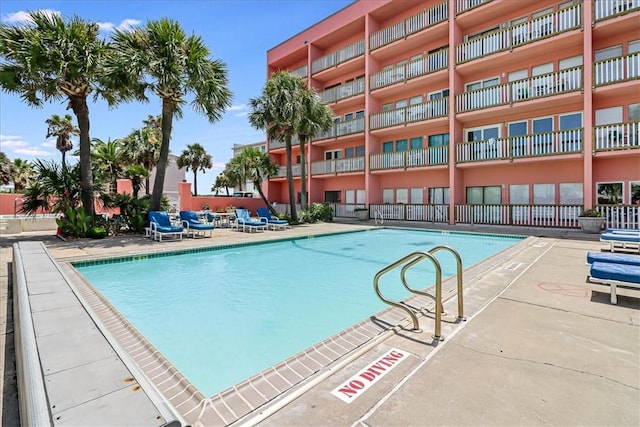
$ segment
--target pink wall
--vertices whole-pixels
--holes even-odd
[[[18,214],[22,205],[21,200],[23,194],[9,193],[0,193],[0,215],[14,215],[14,206]]]
[[[191,210],[200,211],[205,203],[208,205],[211,211],[224,210],[229,206],[233,206],[236,208],[244,208],[249,209],[253,214],[257,208],[266,206],[261,197],[255,198],[239,198],[231,197],[209,196],[200,196],[194,197],[191,193],[191,183],[186,182],[178,183],[178,189],[180,200],[179,210]]]

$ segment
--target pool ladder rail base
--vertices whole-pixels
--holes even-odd
[[[457,321],[465,321],[463,305],[463,296],[462,261],[460,255],[454,248],[444,245],[439,245],[427,251],[419,251],[413,252],[395,261],[379,271],[374,278],[374,289],[379,298],[384,302],[394,307],[400,308],[408,314],[413,324],[412,332],[422,333],[416,313],[403,302],[389,299],[382,294],[379,288],[379,281],[382,276],[399,267],[402,267],[400,273],[401,282],[406,289],[412,293],[428,297],[434,300],[435,304],[435,330],[432,337],[439,342],[444,340],[441,331],[442,315],[444,312],[442,301],[442,270],[439,262],[433,254],[442,250],[452,253],[456,259],[457,267],[457,292],[458,310]],[[427,259],[432,262],[436,270],[435,297],[428,292],[411,287],[406,280],[406,274],[409,269]],[[423,307],[418,310],[424,315],[424,311],[430,311]]]

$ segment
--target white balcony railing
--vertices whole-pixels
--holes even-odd
[[[290,75],[291,74],[295,76],[303,78],[307,78],[308,76],[308,69],[307,65],[304,65],[294,70],[290,71]]]
[[[567,69],[489,87],[466,92],[456,95],[456,113],[481,109],[555,95],[582,89],[582,66]]]
[[[595,86],[600,86],[640,78],[640,52],[635,52],[630,54],[618,57],[597,61],[594,64],[594,72]]]
[[[313,141],[343,136],[356,133],[364,132],[364,127],[365,123],[364,116],[360,118],[354,119],[339,123],[335,123],[329,130],[318,135],[312,138]]]
[[[365,81],[363,77],[339,86],[331,88],[319,93],[322,102],[327,103],[335,102],[344,99],[357,95],[364,94],[365,90]]]
[[[564,154],[581,153],[583,149],[583,128],[577,128],[558,131],[500,138],[491,138],[487,140],[460,143],[456,143],[456,162],[466,162],[520,158]]]
[[[623,14],[636,9],[640,8],[640,0],[594,0],[594,18],[595,22],[605,19]]]
[[[292,174],[294,177],[302,175],[301,174],[301,165],[299,164],[295,164],[297,165],[292,165]],[[277,172],[276,177],[286,177],[286,166],[279,166]]]
[[[322,57],[312,62],[312,74],[314,74],[332,67],[356,57],[364,55],[365,46],[364,39],[356,42],[328,55]]]
[[[456,14],[460,14],[464,12],[472,9],[485,3],[492,1],[493,0],[456,0]]]
[[[444,21],[448,18],[448,8],[447,1],[422,11],[415,15],[373,33],[370,37],[369,42],[371,51],[400,39],[404,38],[408,35],[418,32],[428,27]]]
[[[381,71],[370,76],[370,89],[373,90],[400,82],[408,80],[430,73],[448,68],[448,55],[449,49],[445,48],[422,57],[412,60],[405,64],[399,65],[393,68]]]
[[[594,137],[595,151],[604,151],[635,148],[640,148],[640,122],[629,122],[627,123],[622,123],[602,125],[595,126],[594,131]]]
[[[447,164],[449,147],[448,145],[431,147],[398,152],[382,153],[370,154],[370,169],[373,170],[398,169],[398,168],[405,169],[411,167],[416,167]]]
[[[449,97],[438,99],[393,110],[370,115],[370,129],[372,130],[426,120],[439,117],[445,117],[448,113]]]
[[[268,145],[269,149],[270,150],[287,147],[286,146],[286,142],[278,140],[270,140]],[[299,145],[299,139],[297,135],[294,135],[291,140],[291,144],[292,146]]]
[[[582,3],[574,5],[511,27],[500,29],[468,40],[456,47],[456,64],[462,63],[498,52],[507,50],[520,45],[552,36],[560,33],[579,28],[582,24]]]
[[[311,165],[311,172],[313,175],[324,174],[333,174],[364,171],[365,167],[365,157],[352,157],[354,158],[336,159],[314,162]]]
[[[482,224],[505,225],[536,226],[572,228],[578,228],[577,217],[583,208],[581,205],[520,205],[463,204],[459,205],[455,205],[455,223]]]

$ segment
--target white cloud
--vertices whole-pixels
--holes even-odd
[[[212,162],[212,170],[224,170],[226,165],[225,163],[221,162]]]
[[[51,148],[56,148],[56,139],[51,139],[42,143],[41,142],[41,146]]]
[[[226,111],[234,111],[245,110],[247,109],[247,105],[245,104],[240,104],[238,105],[233,105],[227,108]]]
[[[17,11],[19,12],[10,13],[1,17],[0,20],[7,23],[14,24],[23,24],[27,23],[32,22],[28,12],[24,11]],[[51,16],[54,15],[58,15],[62,14],[58,11],[48,9],[39,9],[38,12],[41,12]]]
[[[51,156],[54,154],[53,153],[35,148],[20,148],[13,151],[17,154],[19,154],[29,156]]]
[[[0,149],[2,149],[28,146],[28,142],[24,141],[21,136],[9,135],[0,135]]]
[[[242,112],[234,114],[234,117],[247,117],[249,113],[248,111],[244,111],[246,112]]]
[[[116,26],[116,25],[110,22],[98,22],[99,29],[100,31],[111,32],[115,31],[116,29],[122,31],[131,31],[142,22],[139,20],[129,18],[123,20],[120,24]]]

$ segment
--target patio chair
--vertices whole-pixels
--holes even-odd
[[[288,221],[277,218],[272,216],[268,208],[257,208],[256,211],[260,221],[267,224],[267,226],[273,230],[286,229],[289,225]]]
[[[186,233],[188,237],[190,236],[194,238],[199,237],[206,237],[205,235],[208,231],[209,237],[212,237],[212,232],[215,227],[213,224],[206,224],[200,221],[198,214],[194,211],[180,211],[179,215]]]
[[[164,211],[149,211],[148,215],[150,223],[149,230],[150,235],[153,239],[161,242],[164,237],[177,237],[181,240],[185,229],[181,226],[176,226],[172,225],[168,212]]]
[[[633,254],[612,253],[604,252],[593,252],[589,251],[587,254],[587,264],[591,265],[596,262],[602,262],[618,264],[627,265],[633,265],[640,266],[640,256]]]
[[[609,245],[609,250],[613,252],[621,250],[626,251],[631,251],[640,253],[640,230],[635,231],[623,232],[605,232],[600,234],[600,241]]]
[[[235,212],[236,219],[235,222],[235,227],[239,230],[252,232],[255,231],[263,231],[267,228],[267,224],[260,221],[256,221],[251,218],[247,209],[236,209]]]
[[[605,284],[610,286],[611,304],[617,304],[617,287],[632,288],[640,289],[640,265],[631,265],[606,262],[594,262],[591,266],[588,282],[599,284]]]

